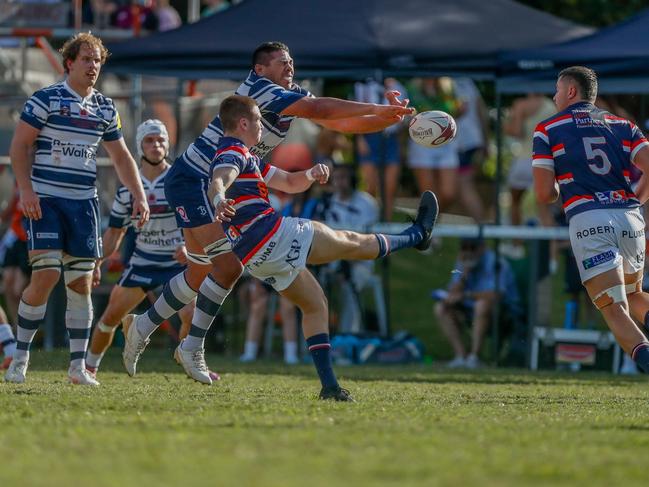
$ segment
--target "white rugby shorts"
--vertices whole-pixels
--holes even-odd
[[[277,231],[253,257],[244,265],[251,275],[270,285],[277,291],[281,291],[289,287],[301,270],[306,268],[306,262],[311,246],[314,234],[314,229],[311,221],[307,219],[284,217]]]
[[[602,273],[618,267],[622,265],[624,274],[632,274],[644,269],[645,243],[644,220],[638,208],[628,209],[592,210],[577,214],[570,219],[569,230],[571,244],[578,266],[582,283]]]
[[[408,166],[412,168],[433,169],[455,169],[459,167],[459,156],[456,141],[451,141],[442,146],[429,148],[421,146],[410,139],[408,149]]]

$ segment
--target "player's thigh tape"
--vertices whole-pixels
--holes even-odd
[[[53,270],[60,273],[62,264],[62,251],[50,251],[43,253],[37,254],[31,257],[30,262],[32,268],[32,272],[37,272],[45,270]]]
[[[200,254],[189,252],[187,254],[187,259],[190,261],[200,265],[209,265],[211,264],[210,260],[208,256],[204,254]]]
[[[592,300],[598,310],[611,304],[616,303],[625,302],[626,299],[625,286],[621,284],[619,285],[613,286],[601,292]]]
[[[204,248],[206,255],[211,259],[221,254],[232,251],[231,244],[227,238],[223,238],[217,241],[210,244]]]
[[[66,285],[67,285],[79,278],[92,273],[94,269],[95,263],[94,259],[74,257],[72,256],[65,256],[63,259],[64,280]]]
[[[625,291],[627,295],[639,292],[643,291],[642,290],[642,281],[640,278],[640,280],[633,282],[635,283],[625,284]]]

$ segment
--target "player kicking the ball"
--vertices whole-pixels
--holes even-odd
[[[578,263],[581,279],[595,305],[601,312],[620,345],[634,360],[641,369],[649,374],[649,343],[634,321],[649,324],[649,294],[642,292],[642,284],[645,250],[645,223],[638,207],[649,199],[649,143],[635,124],[598,108],[593,104],[597,95],[597,76],[591,69],[577,66],[565,69],[559,74],[554,101],[560,113],[538,124],[534,134],[533,153],[534,185],[538,200],[543,203],[551,203],[561,196],[569,227],[571,245]],[[630,186],[631,163],[637,165],[643,172],[635,195]]]
[[[259,143],[262,133],[261,115],[255,99],[234,94],[223,101],[219,113],[224,132],[211,167],[211,180],[209,192],[213,202],[217,218],[222,224],[234,252],[253,276],[271,285],[282,295],[299,307],[303,316],[302,324],[307,344],[322,384],[320,398],[341,401],[353,401],[348,391],[340,387],[332,368],[328,330],[328,305],[323,290],[305,265],[320,265],[341,259],[352,260],[367,260],[380,258],[400,249],[412,247],[423,250],[429,247],[432,229],[438,214],[436,195],[429,191],[423,193],[415,222],[399,235],[363,234],[350,231],[336,231],[319,222],[299,218],[281,217],[272,209],[268,199],[268,187],[289,193],[305,192],[316,180],[321,184],[327,183],[329,172],[327,166],[319,164],[306,171],[289,173],[263,162],[247,149]]]

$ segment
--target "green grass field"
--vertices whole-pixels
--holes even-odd
[[[644,377],[631,379],[602,374],[533,374],[521,371],[486,370],[474,373],[451,372],[431,366],[338,368],[339,376],[359,401],[352,405],[315,400],[319,388],[312,366],[285,367],[269,362],[245,366],[209,357],[210,363],[222,372],[223,380],[211,388],[189,381],[166,353],[150,349],[143,358],[140,375],[132,380],[123,373],[115,350],[107,357],[98,390],[76,387],[64,383],[67,354],[35,352],[26,385],[0,384],[0,486],[99,486],[233,485],[242,486],[409,485],[444,486],[615,485],[643,485],[647,483],[646,454],[649,444],[649,385]]]

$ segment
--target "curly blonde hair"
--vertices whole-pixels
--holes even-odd
[[[91,48],[98,48],[100,53],[102,66],[105,63],[109,53],[100,38],[93,35],[89,32],[85,33],[79,33],[67,40],[59,51],[62,57],[62,64],[66,73],[70,72],[67,65],[67,60],[74,61],[76,59],[82,46],[85,45]]]

